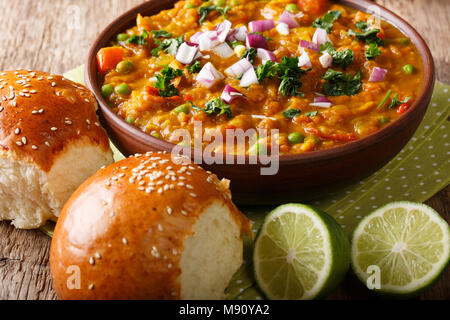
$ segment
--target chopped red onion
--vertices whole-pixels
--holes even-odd
[[[323,67],[326,68],[330,67],[333,63],[333,59],[331,55],[327,52],[325,52],[319,59],[320,62]]]
[[[290,31],[289,27],[286,23],[282,23],[282,22],[277,25],[276,30],[282,35],[289,35]]]
[[[220,42],[224,42],[226,39],[230,30],[231,30],[232,23],[230,21],[226,20],[218,25],[217,25],[215,29],[218,35],[218,38]]]
[[[314,98],[314,103],[331,103],[331,101],[325,96],[319,96]]]
[[[241,26],[241,27],[230,30],[230,31],[226,39],[226,41],[230,42],[233,41],[245,41],[248,34],[248,32],[247,27],[243,26]]]
[[[253,65],[246,59],[241,59],[236,63],[232,65],[232,66],[225,70],[225,73],[231,77],[236,78],[240,76],[245,72],[251,68],[253,68]]]
[[[312,67],[312,64],[308,54],[304,49],[303,52],[301,56],[299,58],[299,62],[298,66],[301,67]]]
[[[186,42],[182,43],[177,52],[175,59],[180,62],[184,64],[191,64],[195,58],[198,52],[198,50],[196,46],[190,46]]]
[[[199,43],[199,37],[204,33],[202,32],[199,32],[195,33],[195,34],[191,36],[190,41],[192,43],[194,43],[198,45]]]
[[[257,56],[261,59],[263,64],[264,64],[268,61],[270,61],[275,62],[276,60],[274,53],[268,50],[260,48],[258,48],[257,51]]]
[[[251,21],[249,24],[249,28],[250,32],[264,32],[264,31],[273,29],[275,26],[275,24],[273,20],[260,20],[258,21]]]
[[[312,39],[312,42],[318,45],[321,45],[326,43],[327,42],[331,42],[331,40],[329,38],[326,30],[321,28],[317,28]]]
[[[215,83],[220,80],[224,78],[223,74],[220,73],[212,64],[213,63],[207,62],[201,70],[197,76],[197,81],[198,81],[207,88],[209,88]]]
[[[292,13],[288,11],[284,11],[282,15],[281,14],[280,19],[279,21],[288,25],[290,29],[291,28],[295,28],[299,26],[295,18],[296,16]]]
[[[233,55],[234,53],[233,49],[226,43],[221,43],[220,45],[216,46],[213,50],[216,54],[223,58],[227,58]]]
[[[312,50],[319,52],[320,52],[320,47],[319,45],[305,40],[301,40],[300,43],[300,47]]]
[[[370,82],[378,82],[383,81],[388,71],[388,70],[382,68],[376,67],[374,67],[372,71],[371,75],[369,79]]]
[[[247,48],[259,48],[268,49],[267,41],[265,37],[258,34],[248,34],[246,40],[246,44]]]
[[[228,85],[226,85],[222,94],[221,99],[228,104],[229,104],[234,100],[238,98],[245,98],[245,97],[241,92],[234,88]]]
[[[314,103],[310,103],[310,106],[320,107],[325,108],[329,108],[333,105],[332,104],[331,102],[316,102]]]
[[[243,74],[240,84],[241,87],[248,87],[252,84],[258,83],[258,79],[254,69],[253,67],[249,69]]]
[[[218,35],[216,31],[208,31],[199,36],[199,45],[200,51],[205,51],[210,50],[219,44],[220,42],[218,38]]]

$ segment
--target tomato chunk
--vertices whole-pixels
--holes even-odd
[[[104,73],[106,73],[110,71],[116,67],[118,63],[122,61],[123,59],[123,52],[122,48],[116,47],[105,47],[107,48],[102,48],[97,54],[97,60],[98,68],[99,72]]]
[[[402,114],[406,112],[409,108],[408,104],[402,104],[398,107],[397,112],[398,114]]]

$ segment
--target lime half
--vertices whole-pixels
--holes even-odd
[[[352,264],[355,272],[362,282],[378,292],[405,297],[417,295],[433,284],[444,270],[449,261],[450,255],[450,232],[448,224],[439,215],[435,210],[423,204],[408,202],[394,202],[375,211],[361,221],[354,232],[352,244]],[[375,281],[377,272],[379,277],[377,286]]]
[[[298,204],[288,204],[277,208],[267,216],[255,243],[254,254],[254,265],[256,281],[267,298],[279,300],[286,299],[292,300],[297,299],[312,299],[324,296],[334,290],[344,277],[350,265],[350,245],[344,233],[338,223],[331,217],[325,213],[310,206]]]

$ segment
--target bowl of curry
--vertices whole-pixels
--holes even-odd
[[[186,1],[149,1],[129,11],[110,24],[100,35],[91,48],[86,67],[86,81],[99,101],[102,121],[114,143],[126,155],[151,151],[171,151],[176,147],[192,150],[192,156],[201,153],[201,165],[222,177],[230,179],[235,202],[249,204],[267,204],[311,199],[373,173],[395,156],[414,134],[429,104],[434,84],[434,66],[430,51],[421,37],[409,24],[390,11],[369,1],[344,0],[340,1],[316,0],[216,0],[212,1],[190,0]],[[264,155],[277,162],[271,174],[261,174],[261,168],[269,165],[257,160]],[[230,132],[239,132],[244,138],[230,145],[226,135]]]

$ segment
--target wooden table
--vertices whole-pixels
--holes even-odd
[[[28,68],[60,74],[83,63],[90,45],[98,33],[114,18],[133,6],[139,4],[142,0],[61,0],[57,1],[45,0],[0,0],[0,41],[1,47],[0,70],[9,70],[23,68]],[[48,256],[50,245],[50,239],[38,231],[17,230],[5,223],[0,223],[0,299],[56,299],[49,271]],[[449,52],[450,34],[450,1],[434,0],[379,0],[378,2],[398,13],[420,31],[431,48],[436,62],[438,79],[443,82],[450,83]],[[356,299],[375,298],[350,274],[347,279],[329,299]],[[450,267],[445,274],[433,289],[421,296],[422,299],[450,299]],[[448,187],[427,202],[450,222],[450,188]]]

